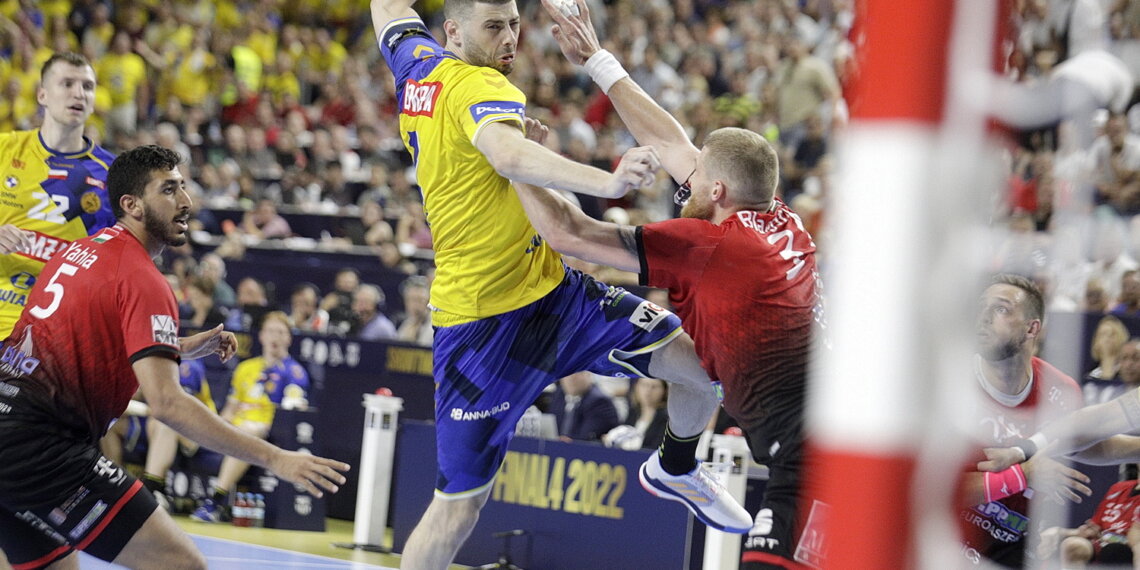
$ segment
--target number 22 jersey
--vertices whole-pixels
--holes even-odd
[[[29,251],[0,256],[0,339],[8,336],[26,303],[27,297],[46,261],[55,253],[64,249],[71,242],[115,224],[106,189],[107,171],[114,158],[111,153],[88,140],[85,150],[74,153],[61,153],[47,147],[38,130],[0,133],[0,225],[11,224],[36,234]]]

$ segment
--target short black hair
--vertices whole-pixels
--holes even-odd
[[[465,19],[469,14],[475,3],[481,3],[495,5],[504,5],[515,0],[445,0],[444,5],[444,18],[459,21]]]
[[[42,83],[48,72],[56,63],[66,63],[78,67],[92,67],[89,61],[83,55],[73,52],[58,52],[49,57],[41,67],[40,79]]]
[[[1043,320],[1045,315],[1044,304],[1044,297],[1040,289],[1032,279],[1019,275],[1007,273],[994,275],[991,280],[991,285],[1003,284],[1012,286],[1021,289],[1026,293],[1027,299],[1027,315],[1030,319],[1039,320]]]
[[[107,175],[107,187],[113,213],[117,219],[124,218],[125,212],[120,204],[121,197],[128,195],[142,197],[154,171],[169,171],[183,162],[183,158],[175,151],[155,145],[146,145],[137,147],[119,155],[112,163]]]

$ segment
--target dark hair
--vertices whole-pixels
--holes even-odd
[[[119,155],[112,163],[107,175],[107,187],[113,213],[116,218],[124,218],[125,212],[120,204],[121,197],[128,195],[142,197],[154,171],[169,171],[183,162],[183,158],[175,151],[154,145],[146,145],[137,147]]]
[[[468,16],[474,4],[479,3],[498,5],[507,4],[515,0],[445,0],[444,7],[444,17],[458,22]]]
[[[1030,279],[1021,275],[1011,274],[996,274],[991,280],[991,285],[1003,284],[1012,286],[1021,289],[1026,293],[1027,299],[1026,307],[1027,315],[1030,319],[1044,320],[1044,300],[1043,295],[1039,287]]]
[[[57,63],[62,62],[78,67],[92,67],[88,60],[83,55],[73,52],[62,52],[55,53],[47,59],[41,68],[40,80],[42,85],[44,79],[51,67]]]
[[[320,289],[314,284],[310,282],[300,282],[295,285],[291,291],[290,298],[301,292],[305,290],[311,290],[319,299],[320,295]]]

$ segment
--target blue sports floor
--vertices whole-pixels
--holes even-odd
[[[256,545],[225,539],[192,535],[193,541],[206,556],[210,570],[249,570],[298,569],[358,570],[394,570],[389,567],[357,562],[353,562]],[[117,569],[122,567],[95,559],[80,552],[80,570],[94,570]]]

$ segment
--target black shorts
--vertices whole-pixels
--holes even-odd
[[[756,461],[769,467],[769,474],[756,524],[744,540],[741,570],[802,567],[791,562],[817,567],[822,565],[820,545],[811,540],[804,540],[805,524],[812,518],[819,519],[826,511],[826,506],[810,500],[810,494],[803,489],[803,479],[805,456],[803,436],[803,404],[801,398],[789,398],[786,405],[771,407],[772,412],[764,417],[764,421],[754,421],[741,426]]]
[[[101,454],[93,442],[50,425],[0,420],[0,547],[15,568],[40,568],[64,557],[74,550],[81,550],[102,560],[113,561],[126,544],[157,508],[156,501],[140,482]]]

